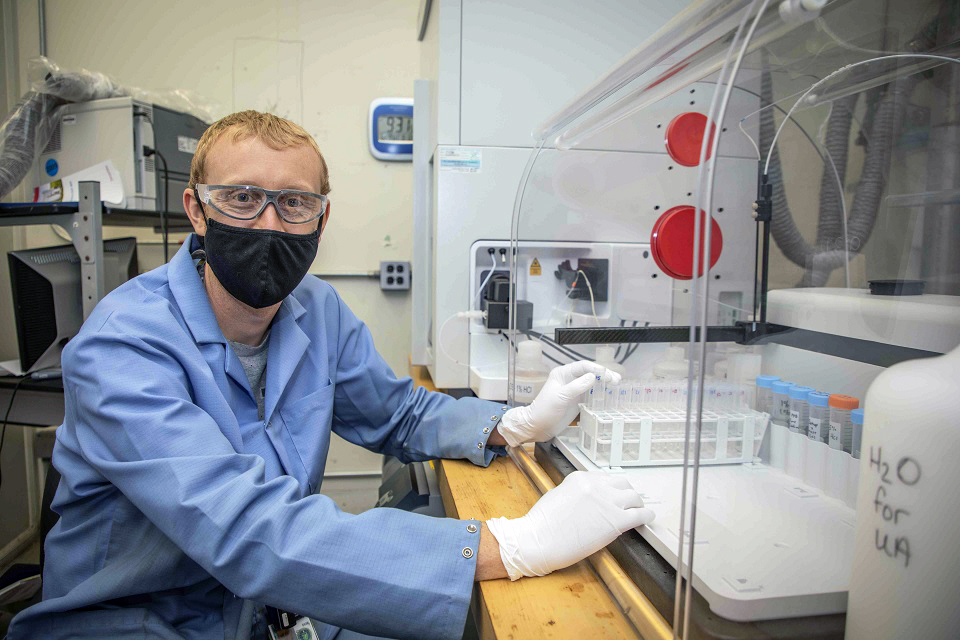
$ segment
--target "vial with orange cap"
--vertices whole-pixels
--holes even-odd
[[[854,397],[841,394],[831,394],[828,400],[830,415],[830,423],[828,445],[834,449],[840,449],[848,453],[852,453],[852,430],[851,411],[859,407],[859,400]]]

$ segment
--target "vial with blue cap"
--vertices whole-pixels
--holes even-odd
[[[812,391],[807,394],[808,413],[807,432],[808,438],[817,442],[828,443],[829,427],[829,407],[828,402],[830,394],[817,391]]]
[[[861,446],[863,434],[864,408],[851,409],[850,416],[852,431],[852,456],[858,460],[861,456]]]
[[[771,412],[770,413],[772,422],[781,426],[787,427],[789,424],[789,389],[795,384],[791,382],[781,381],[777,381],[772,384]]]
[[[809,414],[809,409],[807,397],[810,392],[814,391],[811,387],[796,385],[790,388],[788,392],[789,398],[789,431],[806,434]]]
[[[771,406],[772,394],[772,384],[780,379],[779,376],[769,375],[760,375],[756,377],[757,396],[756,403],[756,410],[765,413],[772,414]]]

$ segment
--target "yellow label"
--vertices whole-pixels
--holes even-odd
[[[534,258],[531,264],[529,272],[530,276],[538,276],[542,275],[542,269],[540,264],[537,258]]]

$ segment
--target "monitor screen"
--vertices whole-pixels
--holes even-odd
[[[76,335],[83,321],[80,260],[73,245],[58,246],[9,252],[8,257],[21,369],[28,372],[60,366],[60,354],[69,339]],[[137,274],[137,247],[135,238],[121,238],[104,241],[104,293],[109,292]]]

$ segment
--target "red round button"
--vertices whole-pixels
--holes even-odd
[[[668,153],[674,161],[681,165],[691,167],[699,164],[701,150],[707,118],[704,114],[696,112],[687,112],[678,115],[670,122],[666,130],[665,143]],[[709,158],[716,127],[711,123],[711,139],[708,145],[706,158]]]
[[[686,204],[669,209],[656,221],[651,234],[651,252],[656,263],[665,274],[676,279],[689,280],[693,278],[693,254],[695,215],[695,208]],[[722,251],[723,239],[721,230],[716,220],[712,219],[710,268],[716,265]],[[698,276],[703,274],[703,242],[705,214],[701,212],[701,221],[700,250]]]

